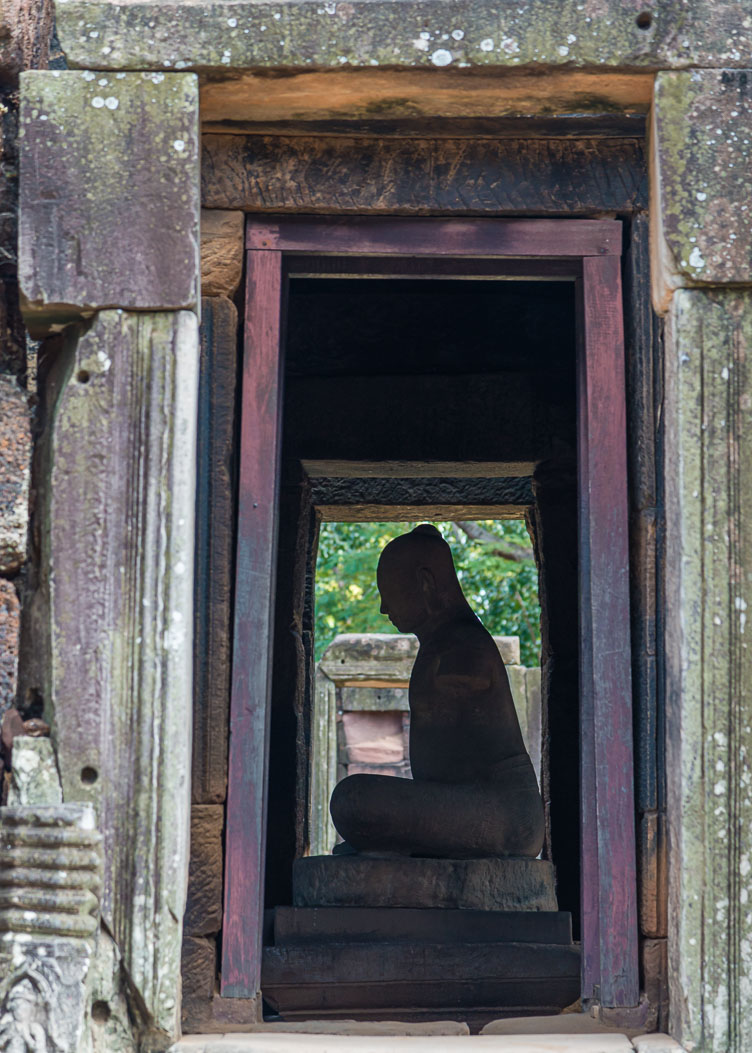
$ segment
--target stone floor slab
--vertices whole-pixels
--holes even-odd
[[[660,1033],[654,1033],[650,1034],[643,1034],[632,1039],[633,1045],[637,1053],[681,1053],[683,1047],[674,1039],[668,1035]]]
[[[634,1053],[634,1047],[626,1035],[538,1035],[510,1036],[369,1036],[321,1035],[279,1033],[229,1034],[221,1036],[190,1036],[175,1045],[170,1053],[474,1053],[577,1053]]]

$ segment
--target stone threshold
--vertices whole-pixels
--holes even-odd
[[[474,1053],[682,1053],[683,1048],[668,1035],[655,1033],[629,1038],[622,1033],[599,1034],[452,1035],[366,1036],[362,1035],[293,1033],[276,1031],[244,1034],[202,1035],[187,1036],[171,1047],[170,1053],[351,1053],[450,1053],[463,1053],[472,1044]]]

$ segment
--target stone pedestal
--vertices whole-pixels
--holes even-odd
[[[437,908],[494,911],[557,911],[554,867],[550,862],[537,859],[510,858],[457,860],[413,858],[382,858],[355,855],[351,856],[316,856],[296,860],[293,870],[293,900],[296,907]]]
[[[403,1021],[462,1017],[474,1031],[495,1016],[558,1012],[579,997],[580,951],[571,941],[571,916],[557,910],[554,868],[548,861],[521,858],[452,860],[355,856],[315,856],[297,860],[293,872],[293,907],[279,907],[267,916],[262,976],[264,997],[285,1021],[310,1018],[387,1019]]]

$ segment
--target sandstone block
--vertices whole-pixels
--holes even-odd
[[[519,1037],[527,1035],[539,1037],[543,1047],[534,1048],[536,1053],[596,1053],[611,1053],[612,1049],[632,1053],[632,1047],[620,1028],[609,1028],[589,1013],[581,1012],[566,1012],[558,1015],[501,1018],[486,1024],[480,1031],[480,1035],[509,1036],[508,1042],[514,1036]],[[582,1043],[581,1036],[601,1036],[591,1044],[588,1040]],[[609,1032],[617,1039],[612,1047]],[[564,1036],[579,1036],[573,1040]],[[512,1053],[505,1046],[504,1053]]]
[[[127,978],[122,968],[122,959],[117,946],[106,929],[101,928],[97,936],[96,945],[88,977],[88,999],[87,1010],[90,1021],[90,1032],[91,1050],[86,1053],[139,1053],[139,1037],[137,1027],[129,1010]]]
[[[8,800],[8,805],[51,805],[62,804],[62,790],[52,743],[49,738],[21,735],[13,739],[11,782]]]
[[[385,712],[368,713],[364,712],[344,713],[342,718],[348,762],[373,765],[401,763],[405,758],[405,750],[402,713],[398,711],[393,713]]]
[[[683,1053],[683,1048],[676,1040],[664,1033],[653,1033],[637,1036],[632,1039],[632,1043],[636,1053]]]
[[[19,272],[26,322],[35,333],[103,307],[146,309],[197,308],[199,279],[199,164],[198,87],[194,75],[173,73],[103,75],[90,72],[34,70],[22,75],[21,107]]]
[[[521,910],[557,911],[554,868],[550,862],[534,859],[502,859],[454,860],[411,858],[382,858],[358,856],[315,856],[296,860],[293,869],[293,903],[299,907],[379,907],[436,908],[516,911]]]
[[[600,0],[589,23],[576,0],[505,8],[502,20],[495,0],[449,5],[443,0],[355,0],[331,7],[288,0],[249,0],[233,4],[233,21],[228,20],[225,4],[193,3],[181,5],[180,18],[175,19],[175,5],[164,0],[144,0],[136,5],[114,4],[108,0],[69,0],[57,10],[58,34],[70,65],[112,69],[127,68],[193,67],[218,70],[273,67],[367,67],[371,64],[437,70],[469,67],[514,69],[556,67],[640,71],[653,68],[742,64],[752,49],[752,33],[738,4],[713,0],[695,0],[681,9],[681,24],[673,7],[649,6],[647,20],[637,20],[641,10],[621,0]],[[82,32],[82,26],[97,25],[99,37]],[[587,103],[601,102],[598,94]]]
[[[409,704],[408,691],[406,687],[381,687],[375,688],[364,686],[339,688],[340,708],[345,712],[409,712]]]
[[[641,967],[646,999],[649,1007],[646,1030],[666,1027],[669,1020],[668,957],[667,939],[646,939],[641,941],[640,949]],[[652,1053],[660,1053],[657,1049]]]
[[[654,301],[657,310],[665,310],[673,288],[690,284],[712,284],[749,283],[752,248],[752,209],[749,203],[749,171],[752,160],[752,106],[748,92],[752,70],[703,70],[659,73],[655,88],[652,157],[656,200],[652,201]]]
[[[206,297],[224,295],[232,298],[241,280],[243,258],[244,214],[240,211],[202,210],[201,215],[200,243],[201,259],[201,283],[202,295]]]
[[[210,999],[214,991],[216,972],[216,941],[201,937],[188,936],[183,939],[181,962],[182,989],[185,1000],[203,999]]]
[[[0,714],[14,705],[16,699],[18,655],[20,623],[20,609],[18,597],[13,583],[4,579],[0,579]]]
[[[188,936],[197,936],[217,933],[221,929],[222,913],[222,885],[223,859],[222,836],[224,821],[224,807],[220,805],[192,805],[191,810],[190,855],[186,911],[184,918],[184,933]]]
[[[337,683],[365,680],[382,680],[408,683],[418,649],[418,639],[412,635],[370,633],[366,634],[339,634],[323,654],[320,664],[322,671]],[[520,646],[518,637],[495,636],[494,640],[505,665],[513,664],[520,665]]]
[[[470,1035],[469,1026],[463,1021],[448,1021],[408,1022],[384,1020],[361,1021],[353,1020],[312,1020],[308,1021],[277,1021],[260,1024],[253,1030],[257,1033],[264,1032],[315,1035],[378,1037],[420,1036],[429,1037]]]
[[[31,440],[29,411],[25,393],[9,377],[0,377],[0,573],[7,573],[16,569],[25,561],[28,523],[28,505],[30,474]],[[6,598],[7,592],[0,601],[5,608],[10,601]]]
[[[22,54],[21,43],[14,29],[15,20],[11,17],[10,4],[2,3],[0,7],[0,70],[5,76],[15,74],[22,65]]]

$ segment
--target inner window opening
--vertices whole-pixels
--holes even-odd
[[[540,782],[541,770],[540,611],[537,568],[532,540],[524,519],[449,521],[431,523],[450,545],[459,581],[470,607],[497,642],[505,664],[525,744]],[[354,649],[372,644],[383,655],[388,655],[392,641],[383,637],[400,637],[397,629],[381,611],[375,572],[380,554],[388,543],[415,525],[403,522],[325,522],[320,529],[315,584],[315,651],[317,665],[332,645],[337,653],[346,654],[345,634],[358,634]],[[410,658],[404,664],[405,678],[378,687],[340,688],[336,711],[336,727],[330,730],[337,742],[336,782],[352,774],[382,774],[410,778],[408,689]],[[335,835],[333,844],[331,824],[311,824],[310,854],[327,854],[341,838]],[[312,756],[313,781],[321,780],[323,757]],[[373,661],[373,678],[379,678],[379,660]],[[326,717],[314,713],[314,723]]]

